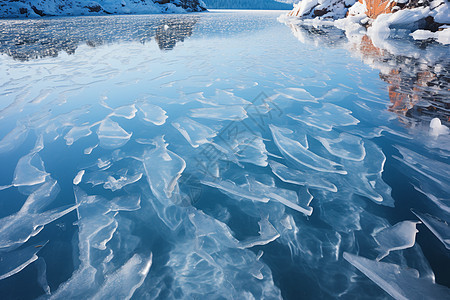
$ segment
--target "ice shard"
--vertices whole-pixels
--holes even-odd
[[[37,253],[46,245],[48,241],[41,243],[35,244],[15,251],[6,253],[0,252],[0,280],[7,278],[16,274],[38,259]]]
[[[303,145],[297,141],[287,137],[287,135],[292,135],[293,131],[283,128],[281,128],[270,124],[270,129],[272,133],[275,143],[280,151],[285,157],[290,159],[296,163],[307,167],[314,170],[328,173],[347,174],[347,170],[343,170],[343,166],[337,163],[322,157],[309,150]]]
[[[447,222],[429,214],[426,214],[420,213],[414,210],[411,211],[423,222],[423,223],[444,245],[449,251],[450,249],[450,226],[447,220]]]
[[[166,111],[165,111],[160,107],[156,105],[151,104],[147,102],[138,102],[136,105],[139,110],[142,114],[142,119],[146,122],[154,124],[159,126],[164,124],[167,118]]]
[[[101,122],[97,132],[98,137],[100,142],[100,146],[107,149],[113,149],[118,148],[126,144],[130,139],[133,134],[127,132],[117,123],[108,118],[107,118]]]
[[[81,138],[86,137],[92,134],[91,127],[91,125],[86,125],[84,126],[76,127],[72,127],[68,133],[64,136],[67,145],[71,145],[75,142]]]
[[[240,247],[245,248],[250,248],[259,245],[265,245],[277,239],[280,235],[274,227],[269,221],[267,215],[267,217],[260,218],[262,219],[258,222],[260,228],[259,232],[260,236],[259,237],[249,238],[243,241],[240,241]]]
[[[113,112],[108,115],[110,116],[121,117],[127,119],[132,119],[135,117],[137,110],[134,103],[130,105],[126,105],[113,109]]]
[[[379,245],[378,249],[377,249],[380,253],[377,258],[377,260],[381,260],[386,256],[392,251],[406,249],[410,247],[414,246],[416,234],[419,231],[416,229],[416,225],[421,222],[404,221],[396,224],[390,227],[385,228],[375,233],[374,236],[375,239]]]
[[[341,158],[354,161],[361,161],[365,158],[366,154],[363,142],[361,138],[345,133],[341,133],[338,138],[334,139],[329,139],[321,137],[316,137],[329,152],[334,155]]]
[[[76,205],[65,206],[55,209],[44,211],[44,210],[56,197],[59,192],[59,187],[56,181],[51,179],[42,185],[28,197],[21,209],[15,214],[0,219],[0,249],[16,248],[21,245],[40,232],[44,227],[46,225],[76,209]]]
[[[240,121],[246,119],[248,116],[246,111],[243,106],[236,105],[231,106],[220,106],[204,108],[196,108],[190,110],[190,116],[194,118],[199,118],[215,120],[220,121]]]
[[[217,132],[205,125],[199,123],[193,120],[186,117],[182,117],[171,123],[183,136],[189,143],[192,147],[196,148],[203,144],[208,143],[217,135]]]
[[[15,149],[21,145],[25,140],[28,135],[28,129],[25,125],[21,124],[18,124],[15,128],[3,137],[0,141],[0,154],[9,152]]]
[[[15,186],[32,186],[43,183],[48,178],[50,174],[45,171],[44,163],[38,154],[33,152],[19,159],[14,174],[14,178],[12,184]]]
[[[105,283],[101,286],[97,293],[90,298],[99,300],[106,299],[112,299],[116,298],[130,300],[136,290],[136,289],[140,287],[146,278],[152,263],[152,254],[148,258],[137,254],[134,254],[132,258],[125,263],[121,268],[114,273],[106,275]]]
[[[290,168],[282,164],[275,161],[268,161],[273,173],[281,180],[285,182],[305,186],[312,188],[323,189],[332,192],[337,192],[338,190],[336,186],[332,183],[328,181],[322,176],[316,173],[301,171],[297,169]]]
[[[363,257],[344,252],[343,256],[346,260],[363,273],[385,291],[394,298],[400,300],[431,299],[450,299],[450,291],[447,287],[436,284],[427,278],[422,278],[416,269],[404,268],[395,264],[374,261]]]
[[[349,126],[358,124],[360,121],[351,115],[352,112],[349,110],[331,103],[324,103],[321,108],[317,108],[307,107],[304,108],[308,114],[303,115],[299,116],[290,114],[289,117],[295,120],[303,123],[309,126],[322,130],[327,131],[331,131],[333,127],[342,126]]]
[[[148,151],[144,154],[143,161],[144,167],[148,182],[155,197],[164,203],[164,199],[171,198],[172,194],[179,179],[186,166],[186,162],[178,155],[167,149],[168,144],[165,142],[164,137],[161,136],[155,139],[155,150]]]
[[[103,186],[105,189],[109,189],[113,191],[119,190],[123,188],[123,187],[136,182],[140,180],[141,179],[143,174],[142,173],[138,173],[138,174],[126,176],[120,176],[117,180],[116,178],[112,176],[108,176],[107,180]]]

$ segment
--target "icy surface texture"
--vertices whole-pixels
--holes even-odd
[[[309,27],[303,24],[286,25],[277,21],[278,11],[219,11],[209,14],[87,17],[0,21],[0,66],[0,183],[0,298],[14,299],[386,299],[391,296],[400,299],[447,299],[450,274],[448,262],[450,212],[449,187],[448,57],[442,45],[434,43],[419,48],[413,41],[392,41],[390,50],[372,47],[367,37],[358,39],[334,27]],[[404,56],[390,51],[403,47]]]

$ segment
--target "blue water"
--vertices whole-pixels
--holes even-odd
[[[367,37],[348,40],[343,32],[332,27],[316,28],[278,22],[279,11],[216,11],[202,14],[52,18],[41,20],[0,20],[0,187],[0,266],[0,277],[15,269],[0,282],[0,299],[33,299],[41,296],[74,299],[115,297],[141,299],[239,299],[244,298],[327,299],[332,298],[385,299],[391,296],[343,257],[344,251],[374,261],[386,245],[376,233],[405,221],[419,222],[412,210],[450,221],[448,177],[450,148],[449,132],[437,135],[430,130],[430,120],[438,117],[444,126],[449,124],[448,47],[434,43],[419,44],[407,37],[385,42],[393,47],[382,50]],[[450,260],[444,244],[423,224],[415,224],[420,232],[393,231],[413,243],[402,242],[379,262],[398,265],[404,270],[417,269],[424,284],[416,284],[418,298],[429,294],[429,285],[450,286]],[[51,221],[48,212],[63,207],[69,211]],[[60,187],[53,198],[44,195],[54,181]],[[38,207],[19,211],[26,201]],[[46,279],[51,295],[45,295]],[[393,53],[395,49],[405,49],[403,54]]]

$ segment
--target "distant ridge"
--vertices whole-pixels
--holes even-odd
[[[203,0],[207,7],[211,9],[268,9],[291,10],[294,4],[288,3],[293,1],[287,0],[282,1],[270,0]]]

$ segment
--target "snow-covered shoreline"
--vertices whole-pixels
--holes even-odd
[[[399,0],[398,2],[386,1],[379,1],[382,5],[387,6],[382,10],[376,11],[375,5],[373,1],[369,3],[364,0],[360,2],[353,0],[334,0],[330,1],[318,0],[304,0],[294,5],[294,9],[286,15],[279,18],[280,22],[315,26],[326,25],[332,25],[345,31],[350,35],[359,34],[367,34],[375,44],[382,44],[384,40],[393,35],[399,30],[410,33],[413,38],[417,40],[434,40],[445,45],[450,43],[450,8],[448,0],[421,1],[413,4],[412,1]],[[394,4],[402,5],[402,7],[395,5]]]
[[[78,0],[69,2],[62,0],[6,0],[0,4],[0,18],[34,18],[54,16],[79,16],[119,14],[121,15],[128,14],[149,14],[172,13],[181,13],[206,11],[206,7],[202,0],[119,0],[115,1],[99,0],[95,1],[85,0]]]

